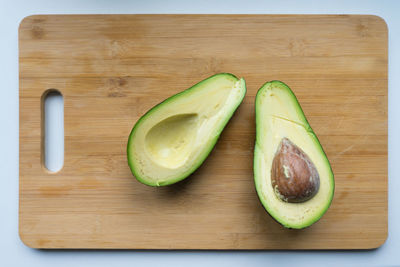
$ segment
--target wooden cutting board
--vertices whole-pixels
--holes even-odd
[[[19,230],[23,243],[35,248],[213,249],[365,249],[379,247],[387,238],[387,28],[385,22],[377,16],[352,15],[41,15],[24,18],[19,30],[20,88],[20,191]],[[264,82],[275,79],[285,81],[297,96],[311,125],[319,138],[333,167],[336,183],[335,196],[331,207],[319,222],[304,230],[291,230],[283,228],[268,215],[260,204],[254,188],[252,168],[255,135],[254,100],[256,92]],[[158,102],[218,72],[229,72],[246,79],[248,91],[244,101],[224,131],[214,150],[199,170],[183,182],[164,188],[152,188],[139,183],[132,175],[127,165],[126,146],[129,133],[137,119]],[[43,166],[42,96],[50,88],[59,90],[64,98],[65,150],[64,166],[58,173],[49,173]]]

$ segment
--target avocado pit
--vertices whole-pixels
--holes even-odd
[[[288,139],[289,138],[283,137],[280,143],[272,163],[271,174],[271,183],[277,197],[286,202],[295,203],[305,202],[315,196],[319,189],[320,181],[319,175],[315,166],[308,156],[297,146]]]

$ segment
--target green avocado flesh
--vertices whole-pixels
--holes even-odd
[[[150,110],[137,121],[130,134],[127,150],[128,163],[133,174],[142,183],[152,186],[163,186],[175,183],[187,177],[201,165],[213,148],[225,126],[244,98],[246,91],[245,81],[227,73],[221,73],[210,77],[183,91],[167,99]]]
[[[330,206],[334,192],[334,176],[329,162],[317,138],[309,124],[294,94],[287,85],[279,81],[272,81],[263,85],[258,91],[255,102],[256,122],[256,141],[254,155],[254,173],[255,185],[260,201],[271,216],[285,227],[299,229],[309,226],[319,220]]]

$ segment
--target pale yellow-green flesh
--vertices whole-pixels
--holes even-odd
[[[158,185],[170,179],[174,179],[191,171],[198,161],[204,158],[206,153],[210,151],[209,147],[214,144],[223,127],[238,104],[242,101],[245,91],[244,79],[238,80],[230,76],[220,78],[216,77],[196,85],[196,89],[182,95],[174,96],[174,99],[161,105],[154,110],[142,121],[129,145],[134,154],[133,158],[136,171],[140,178],[150,184]]]
[[[167,168],[176,168],[183,164],[191,154],[191,145],[195,141],[197,126],[199,118],[198,113],[193,113],[189,114],[182,114],[173,116],[164,120],[152,127],[145,137],[145,146],[150,157],[155,163]]]
[[[306,225],[324,212],[329,204],[331,200],[333,188],[331,178],[333,179],[330,167],[325,155],[320,148],[319,144],[307,123],[296,100],[293,95],[286,90],[277,87],[262,92],[257,99],[257,112],[261,119],[257,119],[257,141],[255,151],[255,179],[257,191],[262,202],[272,216],[288,227],[299,228]],[[320,177],[320,185],[318,193],[312,198],[302,203],[290,203],[283,201],[277,197],[271,184],[271,168],[273,159],[280,143],[283,137],[286,137],[303,150],[309,157],[316,167]]]

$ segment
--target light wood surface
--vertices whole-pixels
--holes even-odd
[[[379,247],[387,238],[387,30],[385,22],[380,17],[357,15],[76,15],[46,15],[25,17],[19,29],[20,73],[20,190],[19,231],[24,244],[37,248],[124,248],[147,249],[364,249]],[[254,188],[252,168],[255,135],[254,106],[255,93],[264,82],[277,79],[287,83],[296,94],[312,127],[319,138],[333,167],[336,184],[335,196],[331,207],[319,222],[306,229],[298,231],[283,228],[270,217],[260,204]],[[126,152],[127,139],[133,125],[148,109],[168,97],[218,72],[229,72],[246,79],[248,92],[243,103],[231,120],[210,156],[195,174],[178,184],[163,188],[152,188],[139,183],[132,175],[127,165]],[[64,96],[65,149],[64,167],[57,173],[48,173],[42,163],[41,96],[50,88],[59,90]]]

